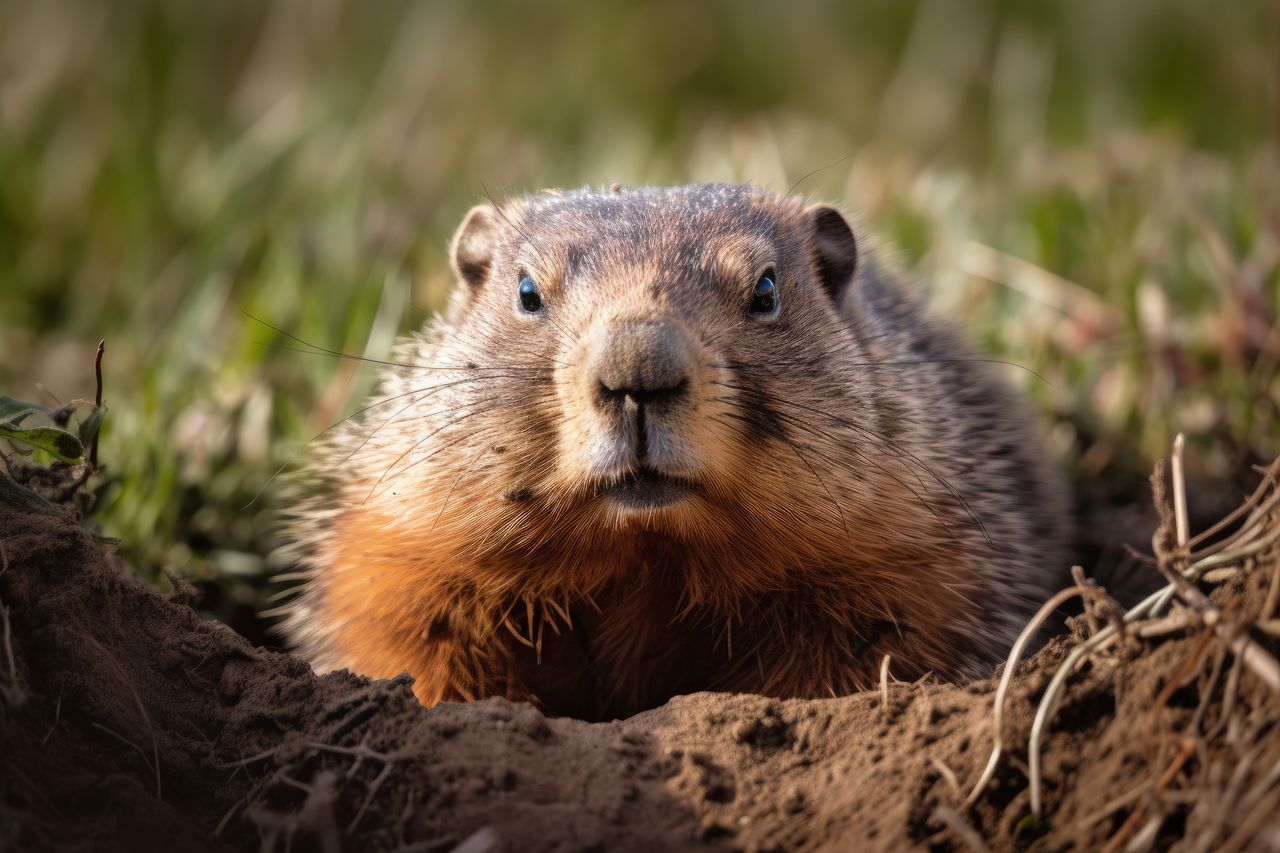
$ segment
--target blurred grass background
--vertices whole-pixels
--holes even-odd
[[[1008,372],[1039,407],[1050,448],[1100,506],[1137,500],[1151,460],[1186,430],[1201,478],[1237,489],[1249,465],[1279,450],[1276,309],[1280,301],[1280,166],[1277,161],[1277,18],[1272,3],[1133,0],[845,2],[738,0],[636,4],[494,3],[0,1],[0,394],[91,397],[93,346],[105,337],[107,419],[101,454],[111,473],[95,519],[149,577],[164,568],[204,582],[210,608],[252,635],[270,560],[277,489],[245,507],[304,441],[357,406],[371,379],[364,368],[279,348],[289,342],[245,317],[247,311],[321,346],[374,356],[440,306],[449,287],[445,243],[465,210],[483,197],[580,184],[752,181],[782,189],[813,169],[802,190],[856,212],[938,310],[955,316],[984,347],[1041,373]]]

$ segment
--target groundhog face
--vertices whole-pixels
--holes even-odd
[[[856,345],[838,311],[855,269],[856,245],[849,226],[838,212],[742,186],[713,185],[630,192],[550,192],[470,212],[454,238],[453,263],[460,282],[438,358],[475,371],[453,394],[457,412],[477,412],[459,438],[477,453],[466,479],[482,476],[509,507],[501,528],[515,530],[530,513],[552,514],[576,526],[688,530],[726,529],[752,514],[831,513],[835,501],[829,494],[810,507],[842,432],[856,438],[856,424],[844,426],[810,412],[829,409],[832,395],[857,395],[857,379],[833,363],[836,351]],[[798,500],[785,507],[760,505],[753,495],[795,495]]]

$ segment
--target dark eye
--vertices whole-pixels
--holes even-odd
[[[542,297],[539,288],[531,277],[525,275],[520,282],[518,289],[518,297],[521,308],[528,313],[537,313],[542,309],[543,305]]]
[[[774,271],[768,270],[760,277],[754,289],[748,311],[749,315],[760,317],[768,317],[776,314],[779,307]]]

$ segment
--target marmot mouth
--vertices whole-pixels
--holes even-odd
[[[642,509],[654,509],[672,505],[688,498],[694,491],[694,484],[689,480],[665,474],[648,467],[643,467],[629,472],[621,477],[602,481],[597,487],[596,494],[606,496],[629,508]]]

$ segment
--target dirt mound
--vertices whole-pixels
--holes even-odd
[[[1275,493],[1261,489],[1249,515],[1222,544],[1250,554],[1216,552],[1213,601],[1190,601],[1158,619],[1121,616],[1102,594],[1085,587],[1090,617],[1015,669],[1004,699],[1003,750],[989,782],[965,802],[991,756],[996,680],[955,686],[886,680],[878,691],[821,701],[779,701],[751,696],[695,694],[624,721],[601,724],[546,718],[530,706],[495,700],[425,709],[416,703],[407,680],[373,681],[344,673],[316,677],[296,658],[253,648],[231,630],[133,580],[113,559],[111,546],[80,527],[73,516],[34,497],[0,475],[0,597],[4,631],[0,662],[0,849],[292,849],[401,851],[740,849],[746,850],[951,848],[1048,849],[1167,846],[1181,837],[1187,848],[1280,844],[1280,702],[1265,670],[1276,650],[1274,610],[1280,589]],[[1042,817],[1031,818],[1029,735],[1036,711],[1068,654],[1079,655],[1042,742]],[[1205,555],[1174,548],[1162,557],[1166,571],[1204,568]]]

